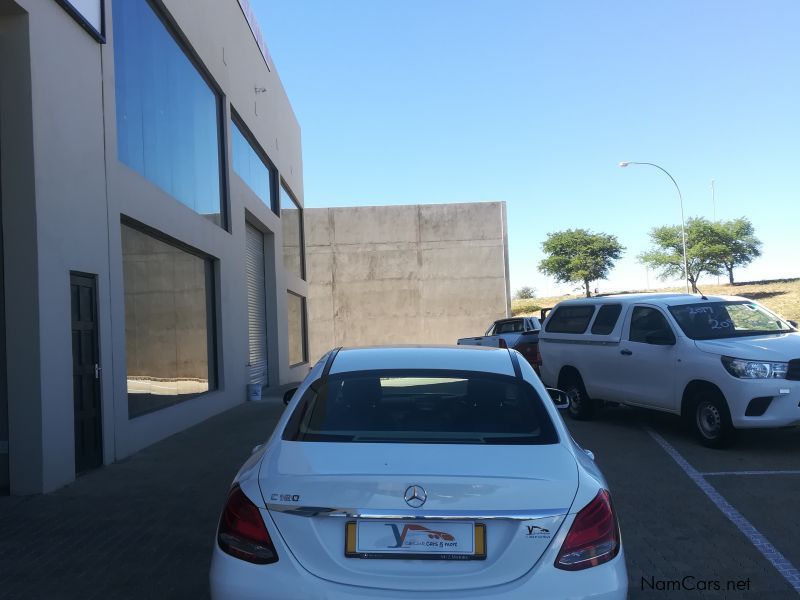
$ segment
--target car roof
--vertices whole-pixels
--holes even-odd
[[[616,303],[629,304],[633,303],[650,302],[667,306],[673,306],[704,302],[737,301],[751,301],[744,297],[716,295],[702,296],[698,294],[674,293],[634,293],[632,294],[613,294],[586,298],[572,299],[563,301],[558,305],[583,304],[589,303],[591,304]]]
[[[381,346],[342,348],[336,356],[330,370],[331,374],[366,370],[415,369],[436,369],[484,372],[514,376],[514,369],[507,349],[472,346],[400,345],[396,346]]]

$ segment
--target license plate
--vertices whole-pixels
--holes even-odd
[[[446,560],[482,560],[486,558],[486,537],[484,524],[465,521],[387,520],[364,519],[346,522],[345,539],[345,556],[350,558],[373,559],[423,559]]]

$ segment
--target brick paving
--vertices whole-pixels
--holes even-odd
[[[80,477],[77,481],[49,495],[0,498],[0,599],[25,599],[208,598],[207,576],[217,520],[231,480],[254,446],[267,438],[284,407],[278,396],[256,403],[246,403],[145,449],[120,462]]]
[[[207,598],[207,575],[217,519],[232,477],[255,445],[266,439],[283,409],[279,396],[257,403],[247,403],[152,446],[123,461],[85,475],[71,485],[44,496],[0,498],[0,598],[106,599],[149,598]],[[798,598],[791,588],[647,433],[644,426],[659,432],[700,471],[800,469],[800,432],[781,431],[748,435],[738,447],[723,452],[698,447],[670,417],[635,410],[615,409],[593,423],[567,422],[578,442],[593,451],[609,482],[620,518],[629,572],[631,598],[714,598],[771,599]],[[800,476],[713,478],[714,486],[739,510],[790,560],[800,560],[800,541],[792,507]],[[749,581],[749,591],[712,593],[648,588],[648,582],[663,586],[688,576],[698,581]]]

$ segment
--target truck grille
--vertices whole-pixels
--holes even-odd
[[[800,380],[800,359],[794,359],[789,361],[787,370],[786,379],[791,380]]]

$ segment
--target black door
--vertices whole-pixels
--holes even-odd
[[[2,221],[2,198],[0,195],[0,495],[8,494],[10,479],[9,474],[8,455],[9,434],[8,417],[6,355],[5,334],[4,275]],[[0,181],[0,190],[2,186]]]
[[[97,322],[96,279],[92,276],[71,274],[72,351],[73,355],[73,379],[76,474],[103,464],[102,444],[102,430],[100,398],[99,360]]]

